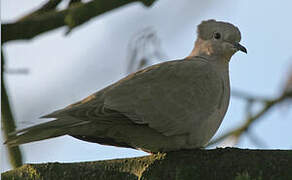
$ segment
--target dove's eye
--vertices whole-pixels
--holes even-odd
[[[214,34],[214,38],[216,39],[220,39],[221,38],[221,34],[217,32],[215,33]]]

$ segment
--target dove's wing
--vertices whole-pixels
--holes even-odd
[[[98,123],[105,123],[113,125],[132,122],[136,124],[143,124],[167,136],[189,133],[193,126],[199,126],[202,119],[207,119],[221,104],[224,87],[221,78],[213,67],[206,60],[199,58],[194,58],[187,60],[176,60],[154,65],[139,71],[128,76],[114,84],[92,95],[85,99],[62,110],[55,112],[43,117],[54,117],[59,118],[63,116],[73,116],[77,118],[88,120]]]
[[[200,119],[205,119],[219,107],[223,91],[223,87],[222,80],[211,65],[203,59],[197,58],[198,59],[173,61],[152,66],[129,76],[114,84],[105,91],[104,98],[104,107],[122,113],[135,123],[140,124],[146,124],[150,127],[168,136],[189,133],[194,125],[200,125]]]

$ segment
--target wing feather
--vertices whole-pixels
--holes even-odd
[[[214,112],[217,106],[220,96],[222,90],[221,85],[221,79],[211,65],[205,61],[199,60],[190,60],[174,61],[160,64],[139,72],[128,79],[124,79],[114,85],[105,92],[104,104],[106,108],[121,112],[137,123],[147,124],[152,128],[168,136],[189,133],[194,125],[199,125],[200,119],[204,119]],[[133,119],[131,114],[135,114]]]
[[[96,121],[96,123],[105,123],[113,125],[123,123],[147,124],[151,128],[167,136],[177,135],[189,133],[192,129],[192,126],[199,126],[200,120],[208,118],[215,110],[218,106],[222,92],[221,83],[222,79],[218,75],[211,65],[206,61],[199,58],[188,60],[178,60],[157,64],[132,74],[81,101],[69,106],[66,108],[45,116],[44,117],[56,118],[68,115],[91,121]]]

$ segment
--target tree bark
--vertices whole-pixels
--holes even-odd
[[[231,148],[221,148],[210,150],[186,150],[174,152],[156,154],[142,157],[111,160],[90,162],[70,163],[60,163],[28,164],[17,169],[6,172],[1,175],[3,179],[61,179],[72,180],[80,179],[121,180],[175,180],[197,180],[202,179],[206,180],[210,179],[239,180],[263,180],[292,179],[292,150],[255,150]]]

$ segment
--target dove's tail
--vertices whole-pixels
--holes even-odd
[[[73,127],[80,126],[84,124],[88,124],[90,122],[86,121],[79,120],[73,119],[59,119],[44,123],[34,126],[26,128],[21,130],[15,131],[9,134],[8,135],[6,142],[3,143],[6,144],[11,147],[16,146],[22,144],[28,143],[41,140],[52,138],[68,134]]]

